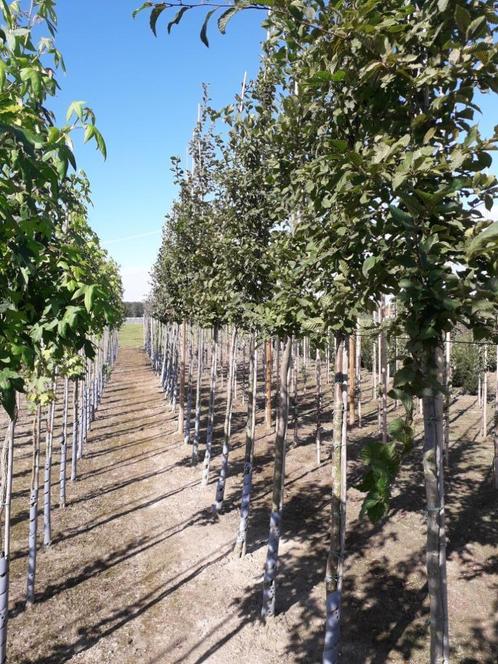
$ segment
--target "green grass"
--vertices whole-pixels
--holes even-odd
[[[135,347],[135,348],[143,346],[143,327],[141,323],[125,323],[121,328],[119,332],[119,343],[120,347]]]

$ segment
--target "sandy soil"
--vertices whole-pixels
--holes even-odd
[[[244,418],[244,407],[238,401],[233,423],[235,435],[225,513],[214,524],[210,509],[214,496],[224,398],[220,394],[218,432],[209,487],[200,487],[200,467],[190,467],[190,449],[176,435],[176,422],[141,349],[122,349],[88,441],[79,480],[68,487],[69,505],[64,511],[57,508],[57,466],[54,470],[53,546],[39,552],[36,605],[28,610],[24,605],[27,529],[27,491],[30,469],[29,419],[22,419],[16,451],[11,612],[9,627],[10,663],[115,664],[243,663],[262,664],[319,662],[323,629],[324,571],[328,521],[329,465],[315,466],[311,385],[306,409],[301,407],[300,444],[289,452],[277,603],[278,615],[265,626],[259,619],[262,571],[269,514],[272,438],[260,422],[256,453],[255,498],[249,533],[248,555],[242,561],[231,554],[238,522]],[[352,487],[349,491],[347,561],[344,599],[343,660],[346,664],[421,663],[428,662],[428,613],[424,559],[424,500],[419,447],[406,462],[388,519],[375,527],[358,518],[362,495]],[[498,613],[497,496],[491,480],[492,445],[478,440],[478,413],[474,398],[462,397],[452,407],[452,444],[448,486],[449,522],[448,567],[453,661],[462,664],[495,664],[498,659]],[[375,432],[377,419],[365,388],[365,427],[352,431],[350,483],[359,478],[359,452],[362,442]],[[329,424],[325,425],[324,454],[331,434]],[[330,389],[328,385],[325,401],[330,408]]]

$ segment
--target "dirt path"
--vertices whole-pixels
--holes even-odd
[[[54,544],[48,551],[39,551],[36,604],[30,611],[23,608],[25,548],[14,545],[13,586],[11,597],[15,606],[10,628],[12,662],[55,663],[67,661],[93,663],[232,661],[234,656],[249,656],[254,644],[241,637],[228,646],[228,638],[238,633],[243,622],[229,595],[236,595],[241,586],[252,584],[261,571],[260,561],[252,565],[252,555],[242,565],[231,557],[237,514],[205,531],[211,521],[209,503],[213,487],[200,489],[200,469],[192,469],[188,462],[189,452],[176,434],[176,423],[141,350],[122,349],[90,435],[77,484],[69,488],[70,501],[67,510],[54,512]],[[282,661],[277,655],[265,652],[250,659],[254,662]],[[23,536],[14,536],[16,544],[26,541]],[[223,657],[216,655],[223,644]]]
[[[248,554],[242,561],[231,554],[238,522],[245,408],[237,401],[233,422],[233,463],[228,481],[225,514],[213,525],[211,513],[225,396],[220,389],[211,484],[200,487],[200,468],[190,467],[190,451],[176,434],[176,422],[141,349],[122,348],[90,435],[78,482],[68,487],[69,504],[66,510],[55,509],[53,518],[54,542],[48,551],[39,550],[36,605],[27,611],[24,604],[27,528],[27,492],[30,468],[30,438],[27,418],[22,421],[16,446],[11,615],[9,626],[10,663],[21,664],[191,664],[205,662],[213,664],[318,664],[323,634],[324,572],[328,535],[330,471],[327,463],[316,467],[313,437],[313,390],[300,412],[300,444],[289,452],[286,468],[284,531],[281,545],[276,618],[267,625],[260,623],[261,577],[265,554],[272,467],[272,438],[262,424],[263,409],[260,402],[254,480],[255,498],[250,522]],[[348,492],[348,557],[345,582],[343,659],[346,664],[426,664],[428,640],[424,547],[424,503],[419,450],[415,449],[402,470],[389,519],[374,527],[358,516],[362,497],[353,487]],[[456,404],[449,493],[449,537],[448,564],[452,637],[457,664],[494,664],[498,659],[497,605],[498,571],[496,564],[497,499],[488,479],[493,447],[477,441],[478,419],[471,397]],[[353,431],[350,449],[350,486],[358,479],[358,457],[362,441],[376,430],[376,414],[366,401],[364,429]],[[330,442],[331,413],[326,411],[324,441]],[[54,500],[57,490],[58,467],[54,469]]]

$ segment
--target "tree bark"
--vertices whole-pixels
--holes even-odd
[[[37,550],[38,503],[40,463],[40,427],[41,409],[38,404],[34,418],[33,431],[32,464],[32,473],[30,493],[29,518],[28,555],[27,590],[26,597],[28,605],[34,603],[35,595],[36,566]]]
[[[494,424],[494,474],[495,488],[498,489],[498,344],[496,347],[496,362],[495,385],[495,401]]]
[[[60,453],[60,460],[59,483],[60,487],[59,500],[59,507],[64,508],[66,505],[66,478],[67,456],[67,426],[68,412],[69,390],[69,380],[67,375],[64,380],[63,412]]]
[[[45,547],[51,546],[51,488],[53,437],[54,420],[55,412],[55,402],[56,384],[54,381],[54,400],[50,403],[47,420],[47,425],[45,451],[44,480],[44,495],[43,524],[43,542]]]
[[[247,400],[247,416],[245,450],[242,493],[239,528],[235,547],[235,551],[241,556],[245,555],[246,549],[247,531],[250,508],[255,437],[256,417],[257,377],[257,348],[254,334],[252,334],[250,340],[248,377],[249,381]]]
[[[74,381],[73,396],[73,411],[72,434],[72,446],[71,469],[71,480],[75,481],[77,477],[77,452],[79,436],[79,421],[78,417],[79,389],[79,381],[76,377]]]
[[[272,396],[272,341],[271,338],[265,341],[265,424],[267,429],[272,428],[272,404],[271,400]]]
[[[215,502],[213,507],[215,512],[219,512],[222,510],[227,476],[231,433],[231,426],[234,392],[235,366],[235,353],[237,337],[237,328],[233,326],[229,355],[229,362],[227,382],[226,415],[225,413],[224,434],[220,474],[217,482]]]
[[[181,327],[181,345],[180,368],[179,391],[179,403],[178,426],[178,433],[183,436],[185,425],[185,391],[186,357],[187,336],[186,331],[186,323],[184,320]]]
[[[315,435],[316,457],[317,465],[320,465],[321,461],[321,437],[322,432],[321,427],[321,413],[322,405],[321,382],[321,358],[320,351],[317,347],[316,352],[316,359],[315,363],[316,375],[315,379],[316,387],[316,428]]]
[[[427,505],[427,570],[430,604],[431,664],[447,664],[449,659],[448,616],[446,562],[445,507],[444,495],[443,436],[443,401],[441,392],[423,396],[424,438],[423,465]],[[423,358],[423,371],[426,376],[433,375],[441,384],[443,369],[442,339],[439,347],[428,350]]]
[[[209,474],[214,427],[215,411],[215,400],[216,386],[217,366],[218,344],[218,329],[215,327],[213,331],[213,336],[211,350],[211,366],[210,389],[208,413],[208,419],[206,437],[206,449],[205,453],[202,477],[202,484],[207,486],[209,479]]]
[[[200,439],[200,425],[201,403],[201,389],[202,377],[203,355],[203,331],[201,327],[198,331],[197,369],[196,386],[196,399],[195,410],[194,431],[194,435],[192,451],[192,464],[196,465],[198,461],[198,451]]]
[[[356,383],[355,368],[356,346],[356,340],[354,334],[349,335],[349,356],[352,360],[349,364],[348,398],[349,405],[348,410],[349,427],[353,427],[356,420],[356,414],[355,410],[356,402]]]
[[[331,509],[329,531],[329,550],[327,559],[325,583],[326,587],[326,626],[323,656],[323,664],[337,664],[339,660],[342,594],[346,523],[347,419],[347,377],[348,371],[347,338],[340,333],[336,335],[335,382],[335,394],[334,427],[331,466]]]
[[[0,558],[0,664],[6,664],[7,660],[7,637],[8,615],[9,593],[9,583],[11,524],[11,509],[13,466],[13,455],[15,432],[15,427],[17,419],[17,406],[14,416],[9,422],[6,445],[7,444],[5,469],[2,475],[2,490],[4,526],[4,532],[3,549]]]
[[[283,505],[283,495],[285,476],[285,466],[286,438],[289,406],[288,383],[288,375],[291,356],[292,338],[288,336],[282,358],[280,380],[280,400],[281,416],[279,420],[279,427],[276,433],[275,442],[275,455],[273,481],[272,510],[271,512],[267,554],[264,573],[263,588],[263,602],[261,614],[263,618],[273,616],[275,612],[276,586],[276,579],[278,563],[278,552],[280,536]]]

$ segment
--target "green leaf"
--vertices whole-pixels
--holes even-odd
[[[232,7],[223,12],[222,14],[218,19],[218,27],[221,33],[225,34],[228,23],[232,19],[234,15],[240,11],[240,7]]]
[[[378,261],[378,257],[376,256],[369,256],[364,262],[362,268],[362,272],[365,277],[368,277],[368,275],[370,271],[375,265]]]
[[[155,5],[151,12],[150,19],[150,27],[155,37],[157,37],[157,33],[156,29],[158,20],[160,16],[164,11],[166,9],[166,5],[162,3],[162,4]]]
[[[471,16],[469,12],[461,5],[457,5],[455,9],[454,17],[455,15],[455,20],[460,30],[465,35],[467,30],[471,22]]]
[[[66,115],[66,121],[70,120],[74,113],[82,122],[83,120],[83,114],[86,102],[82,101],[74,101],[69,105]]]
[[[478,37],[483,37],[487,32],[486,28],[487,22],[487,17],[484,15],[482,15],[472,21],[469,25],[466,32],[466,37],[472,39]]]
[[[85,288],[85,291],[84,302],[86,310],[90,313],[92,309],[94,300],[96,285],[90,285]]]
[[[172,21],[169,22],[167,26],[167,31],[169,35],[171,32],[172,27],[179,24],[183,16],[190,8],[191,7],[183,6],[185,7],[181,7],[177,13],[172,20]]]
[[[200,32],[200,38],[202,42],[207,46],[205,47],[209,47],[209,42],[207,36],[207,29],[209,21],[211,17],[216,11],[216,9],[213,9],[208,12],[207,13]]]

